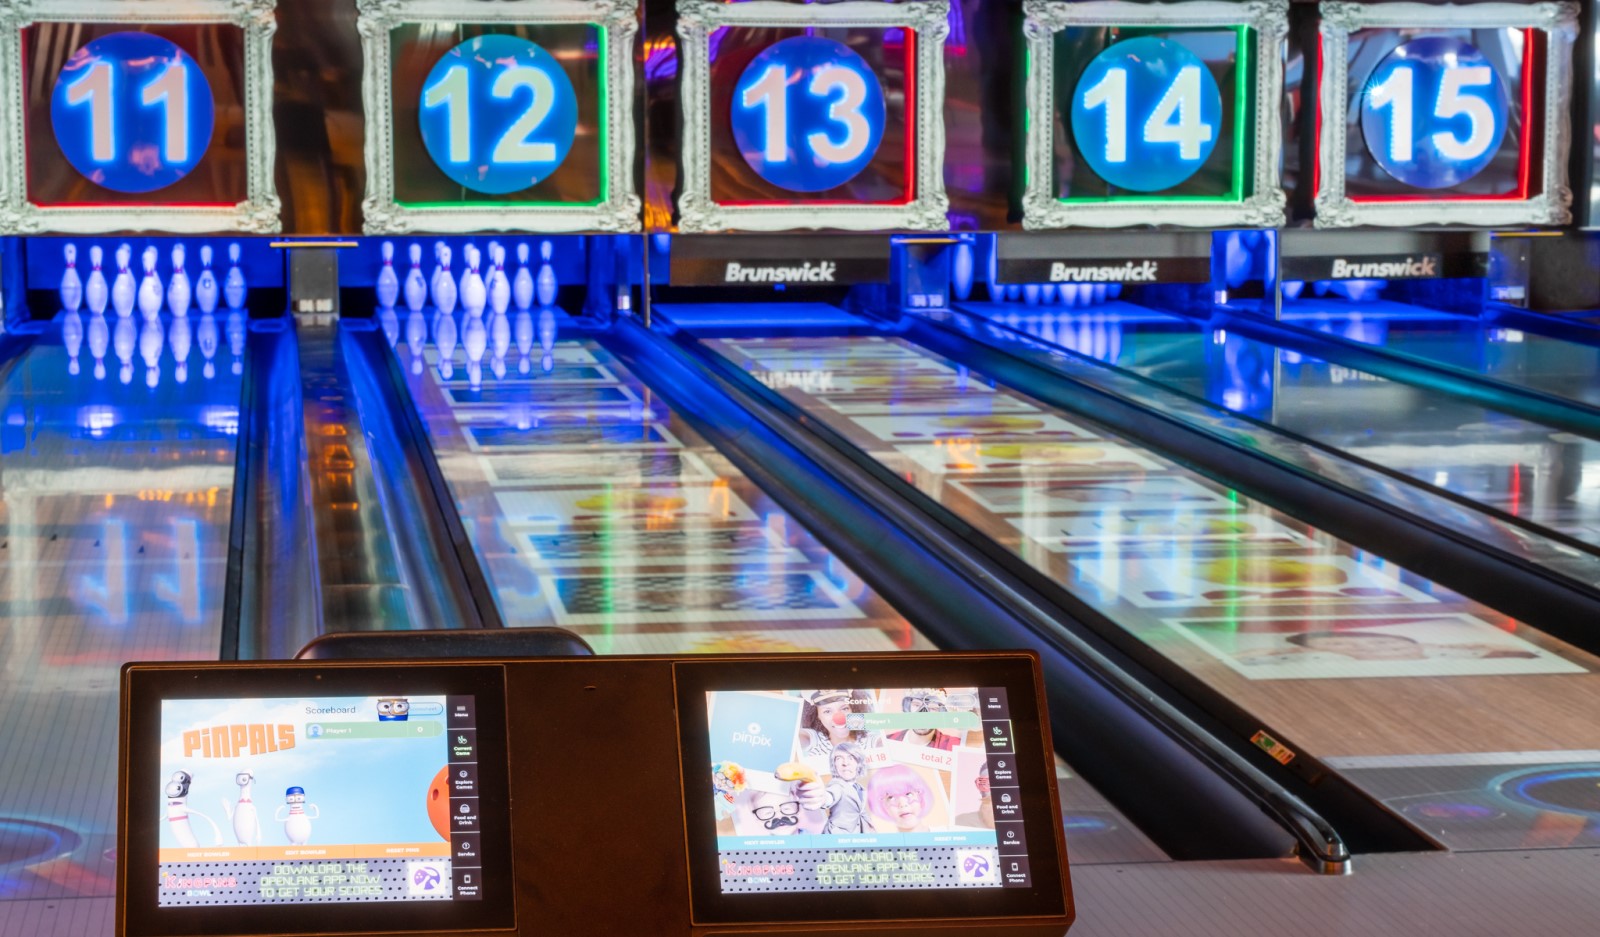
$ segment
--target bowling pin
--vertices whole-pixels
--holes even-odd
[[[491,242],[489,258],[491,266],[487,282],[488,306],[491,311],[497,314],[504,314],[509,306],[511,289],[509,281],[504,271],[505,255],[504,247],[496,242]]]
[[[244,274],[240,267],[241,249],[239,243],[235,242],[229,245],[228,252],[230,267],[224,279],[223,288],[224,299],[229,309],[238,310],[244,308],[248,292],[248,288]]]
[[[253,773],[246,769],[238,772],[235,776],[235,782],[239,789],[237,803],[230,803],[223,798],[224,808],[231,821],[235,837],[240,846],[259,846],[261,838],[261,830],[258,813],[252,798],[252,791],[254,780]]]
[[[243,366],[242,358],[245,350],[247,331],[244,314],[238,311],[233,311],[228,314],[225,326],[226,335],[232,357],[231,371],[236,376],[242,374]]]
[[[69,357],[68,368],[70,376],[80,374],[79,356],[84,337],[84,325],[80,313],[75,309],[71,309],[66,314],[63,321],[62,330],[63,343]]]
[[[92,313],[88,326],[88,342],[94,361],[94,376],[96,380],[103,380],[105,376],[105,369],[104,358],[109,346],[110,332],[109,327],[102,313]]]
[[[1039,284],[1030,283],[1024,285],[1022,289],[1024,301],[1026,305],[1035,306],[1039,304],[1041,293]]]
[[[457,340],[458,330],[453,315],[443,314],[438,319],[435,329],[435,341],[438,351],[438,363],[441,376],[446,379],[453,377],[454,365],[453,356]]]
[[[487,301],[487,292],[485,283],[480,273],[481,252],[475,244],[468,243],[463,251],[466,268],[461,278],[459,289],[459,300],[464,310],[471,316],[481,316]]]
[[[427,324],[421,309],[414,309],[408,314],[405,330],[406,344],[411,356],[411,372],[415,375],[421,375],[423,368],[423,356],[427,335]]]
[[[133,369],[132,362],[137,343],[137,329],[130,317],[118,317],[112,336],[112,344],[113,350],[120,363],[119,372],[119,381],[125,385],[131,383]]]
[[[441,241],[436,241],[434,247],[435,264],[428,281],[428,287],[429,295],[435,298],[435,305],[437,305],[438,286],[440,278],[443,273],[442,253],[446,245]]]
[[[196,340],[203,358],[203,376],[207,379],[212,379],[215,375],[214,358],[218,348],[219,332],[215,316],[211,311],[204,311],[202,315],[196,331]]]
[[[392,242],[384,241],[381,245],[382,266],[376,281],[376,290],[379,307],[385,309],[392,309],[399,295],[400,287],[399,279],[393,268],[393,259],[394,247]]]
[[[553,254],[553,245],[549,240],[541,241],[540,252],[542,262],[535,280],[537,301],[541,307],[551,307],[555,302],[559,287],[551,261]]]
[[[970,297],[975,270],[975,260],[973,246],[970,241],[964,239],[955,244],[951,264],[951,287],[957,301],[965,301]]]
[[[519,243],[517,247],[517,254],[519,267],[512,285],[513,302],[518,310],[530,310],[534,299],[535,289],[533,277],[528,269],[529,253],[529,246],[525,243]]]
[[[457,299],[457,289],[455,280],[450,268],[453,260],[451,248],[447,245],[442,245],[439,250],[439,273],[435,282],[433,297],[436,310],[436,318],[442,317],[449,318],[454,309]],[[438,325],[436,321],[435,329],[437,332]]]
[[[176,316],[170,325],[168,338],[175,364],[174,378],[178,384],[186,383],[188,374],[187,361],[191,350],[193,330],[191,320],[186,316]]]
[[[296,785],[286,789],[285,804],[280,806],[275,813],[275,820],[283,824],[286,839],[292,844],[301,845],[309,842],[312,834],[311,820],[319,818],[320,812],[315,804],[307,804],[304,790]]]
[[[522,374],[528,374],[531,370],[531,362],[530,358],[534,340],[534,327],[531,313],[525,309],[517,313],[514,325],[514,341],[519,353],[518,371]]]
[[[215,313],[220,297],[220,290],[212,268],[213,249],[209,244],[203,244],[200,250],[202,270],[195,283],[195,301],[202,313]]]
[[[90,312],[96,314],[104,314],[109,298],[109,288],[101,269],[103,254],[102,248],[96,244],[90,250],[91,271],[84,289],[84,298]]]
[[[492,314],[489,325],[490,337],[491,371],[497,380],[505,378],[506,370],[505,357],[511,342],[511,326],[507,314],[502,310]]]
[[[421,245],[414,243],[408,248],[411,267],[404,284],[404,296],[408,309],[414,312],[421,311],[425,306],[428,294],[427,284],[421,270]]]
[[[153,389],[159,384],[159,368],[161,352],[166,341],[158,317],[146,318],[141,327],[138,342],[138,351],[147,368],[146,375],[147,386]]]
[[[462,328],[462,346],[466,355],[469,384],[475,392],[481,385],[482,362],[488,343],[488,330],[482,315],[468,314]]]
[[[76,268],[77,248],[74,243],[67,243],[64,248],[64,254],[66,265],[61,279],[59,292],[62,308],[69,313],[75,313],[80,307],[83,297],[82,282]]]
[[[398,317],[394,307],[384,307],[379,309],[378,318],[387,343],[392,350],[398,342],[400,330]]]
[[[118,247],[116,254],[118,272],[112,285],[111,296],[112,306],[120,318],[130,316],[135,304],[137,292],[137,285],[129,267],[132,255],[131,247],[125,243]]]
[[[191,284],[185,270],[186,250],[184,244],[180,243],[174,246],[171,255],[173,271],[167,288],[167,304],[176,317],[186,317],[192,294]]]
[[[148,246],[143,253],[143,276],[138,287],[138,307],[147,320],[156,318],[159,314],[164,300],[164,292],[156,270],[158,251],[154,246]]]
[[[554,366],[553,349],[557,332],[554,311],[547,306],[540,311],[538,323],[538,333],[540,346],[543,353],[541,359],[541,367],[547,373],[551,372]]]

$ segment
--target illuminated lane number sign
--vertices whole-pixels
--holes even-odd
[[[56,141],[66,159],[80,174],[106,188],[126,193],[146,193],[169,186],[190,173],[207,152],[214,127],[214,101],[209,83],[194,60],[178,46],[162,37],[146,33],[114,33],[91,41],[72,55],[58,76],[51,98],[51,119]]]
[[[757,55],[743,71],[734,88],[731,118],[732,133],[745,161],[761,178],[785,190],[809,193],[830,190],[848,182],[869,165],[881,144],[885,125],[885,99],[880,79],[860,56],[840,42],[818,37],[795,37],[778,42]]]
[[[1365,86],[1360,103],[1360,121],[1368,150],[1383,169],[1400,182],[1419,189],[1449,188],[1474,177],[1488,166],[1504,140],[1508,124],[1505,82],[1481,51],[1462,40],[1446,37],[1426,37],[1402,44],[1380,62]]]
[[[1173,188],[1193,176],[1210,156],[1221,134],[1222,100],[1216,80],[1200,58],[1182,45],[1167,39],[1148,37],[1117,42],[1097,55],[1084,70],[1072,97],[1070,124],[1077,148],[1096,174],[1115,187],[1136,192],[1155,192]]]
[[[481,193],[499,195],[522,191],[552,176],[571,152],[578,121],[578,104],[573,85],[558,61],[545,48],[511,35],[490,34],[470,39],[446,53],[433,67],[424,84],[418,113],[425,148],[439,169],[463,187]]]

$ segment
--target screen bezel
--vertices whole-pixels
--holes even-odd
[[[380,933],[511,929],[515,926],[504,670],[498,663],[374,666],[370,664],[169,666],[165,667],[128,666],[124,674],[124,710],[118,828],[119,882],[127,937],[174,935]],[[132,798],[140,784],[129,780],[158,777],[162,701],[169,699],[205,699],[389,695],[398,687],[416,695],[469,695],[475,697],[479,768],[483,898],[473,901],[328,902],[287,905],[233,905],[197,908],[162,908],[157,905],[158,856],[148,845],[156,842],[160,816],[152,800]]]
[[[674,665],[692,923],[696,925],[993,918],[1066,917],[1071,909],[1065,886],[1065,853],[1053,781],[1053,762],[1042,742],[1048,727],[1042,722],[1036,658],[1030,651],[1005,654],[901,654],[889,656],[834,655],[824,658],[677,661]],[[1027,888],[846,890],[724,896],[720,887],[714,807],[709,784],[710,751],[706,697],[707,691],[793,689],[828,686],[904,687],[945,685],[1003,687],[1007,692],[1032,887]]]

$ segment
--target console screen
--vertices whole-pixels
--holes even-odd
[[[476,699],[469,695],[395,695],[234,699],[166,699],[161,702],[159,775],[146,777],[148,810],[160,810],[158,907],[173,908],[205,906],[482,900]]]
[[[1005,689],[996,687],[889,688],[707,691],[709,752],[706,795],[714,800],[721,894],[1031,887],[1009,705]]]

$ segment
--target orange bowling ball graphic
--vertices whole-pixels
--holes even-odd
[[[427,808],[430,821],[440,838],[449,841],[449,792],[447,776],[449,767],[440,768],[430,784],[427,795]]]
[[[1280,557],[1227,557],[1207,562],[1202,568],[1202,577],[1213,582],[1230,583],[1244,586],[1287,587],[1340,586],[1348,581],[1348,575],[1335,566]]]

